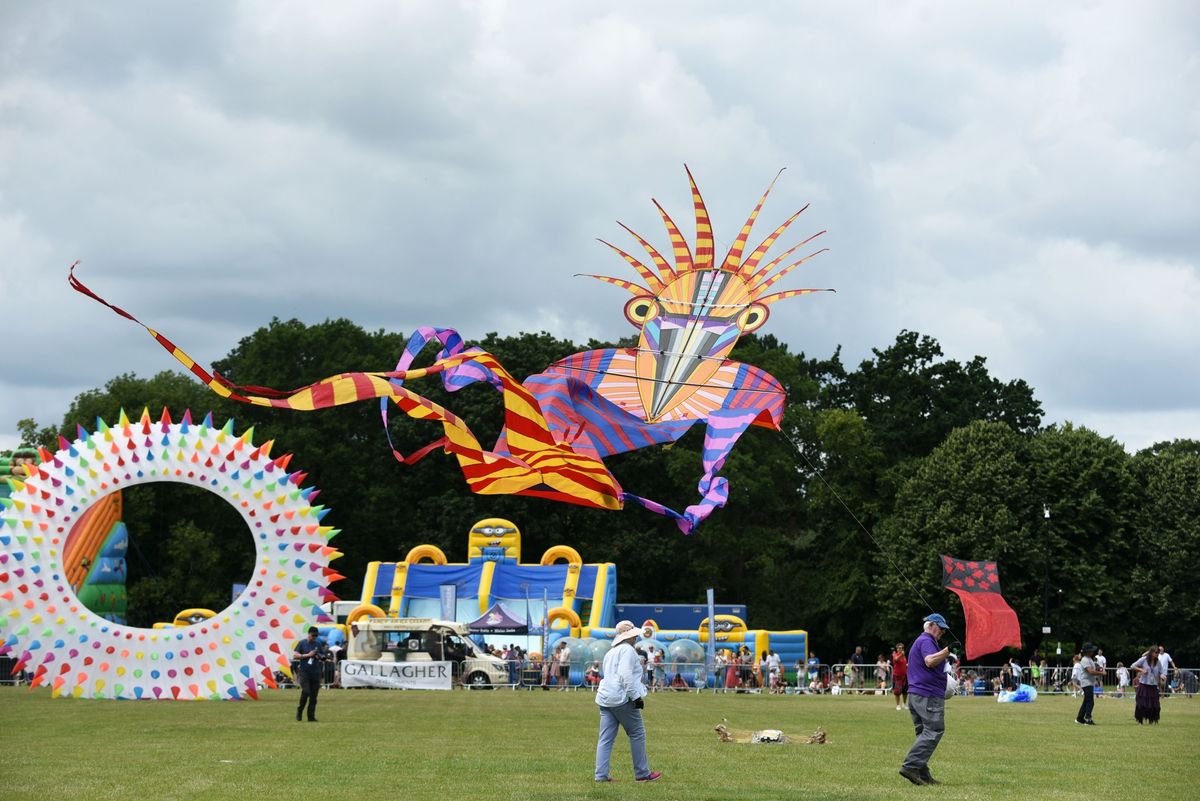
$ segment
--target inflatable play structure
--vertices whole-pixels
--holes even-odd
[[[126,553],[129,543],[127,530],[122,520],[122,495],[118,492],[99,500],[83,514],[72,531],[64,550],[63,563],[68,582],[84,606],[107,620],[124,624],[127,607],[126,586]]]
[[[235,699],[255,696],[260,685],[275,686],[274,670],[289,671],[289,656],[297,628],[328,619],[318,605],[334,598],[326,584],[341,578],[328,564],[342,554],[327,543],[339,531],[320,522],[328,510],[312,504],[318,490],[302,487],[306,473],[287,470],[291,456],[271,457],[272,442],[254,445],[251,431],[235,436],[232,421],[217,429],[209,415],[197,426],[188,412],[175,424],[166,409],[156,423],[146,409],[135,423],[122,412],[115,426],[98,419],[95,434],[81,430],[75,442],[63,440],[57,453],[39,451],[39,461],[24,479],[8,478],[10,497],[0,499],[0,653],[17,655],[14,673],[23,670],[32,675],[31,686],[50,685],[55,696],[119,699]],[[256,543],[255,568],[248,586],[230,606],[199,623],[182,628],[140,629],[109,621],[87,608],[76,593],[66,556],[86,530],[77,525],[87,512],[124,487],[162,481],[185,483],[218,494],[240,512]]]
[[[453,585],[456,602],[454,621],[471,624],[482,640],[498,645],[514,641],[512,634],[487,634],[486,620],[489,614],[503,619],[506,633],[522,620],[535,627],[546,621],[540,650],[547,652],[566,637],[571,652],[571,682],[580,683],[589,664],[601,660],[615,633],[617,618],[617,566],[612,563],[587,564],[575,549],[565,545],[550,547],[536,564],[521,564],[521,534],[516,525],[507,519],[491,518],[477,522],[469,531],[466,563],[450,563],[442,550],[429,544],[413,547],[402,562],[369,562],[359,606],[349,614],[348,623],[362,616],[442,618],[443,587]],[[773,649],[787,666],[807,659],[807,632],[802,630],[774,631],[750,628],[741,616],[717,613],[714,624],[716,649],[737,650],[744,646],[756,656]],[[713,680],[694,668],[703,664],[709,635],[707,614],[689,628],[661,629],[654,619],[635,620],[653,633],[642,641],[666,652],[669,665],[687,664],[692,672],[683,677],[692,685]],[[673,607],[676,616],[684,610],[704,607]],[[636,609],[664,608],[647,605]]]
[[[0,498],[10,497],[11,489],[5,480],[11,477],[22,480],[30,475],[40,460],[37,450],[30,448],[22,448],[11,451],[0,452]]]
[[[122,519],[122,494],[114,491],[83,512],[73,528],[62,560],[67,580],[84,606],[111,622],[124,623],[127,605],[125,555],[128,545],[128,535]],[[12,477],[23,480],[35,472],[41,459],[37,449],[22,449],[0,455],[0,498],[10,498],[12,489],[5,478]]]
[[[469,532],[466,563],[451,564],[440,549],[429,544],[413,547],[402,562],[369,562],[360,602],[377,607],[391,617],[442,617],[442,586],[454,585],[456,598],[455,621],[471,624],[499,603],[512,619],[539,626],[545,616],[552,626],[615,626],[616,567],[613,563],[585,564],[576,549],[561,544],[548,549],[535,564],[521,564],[521,534],[511,521],[489,518],[476,523]],[[484,634],[484,641],[511,641],[511,637]]]

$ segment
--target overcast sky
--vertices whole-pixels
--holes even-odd
[[[755,242],[802,205],[812,203],[780,244],[784,249],[823,228],[829,249],[777,287],[835,287],[839,291],[778,302],[765,329],[798,351],[823,358],[840,344],[849,367],[908,328],[937,338],[951,359],[984,355],[995,377],[1029,381],[1051,422],[1073,421],[1136,449],[1167,439],[1200,436],[1200,5],[1194,2],[982,3],[455,2],[56,2],[0,3],[0,305],[6,324],[0,366],[0,447],[14,447],[18,418],[56,425],[74,396],[128,370],[146,376],[177,366],[141,329],[67,288],[67,266],[80,258],[82,280],[209,364],[273,316],[310,322],[345,316],[367,328],[406,331],[425,323],[458,328],[468,337],[542,330],[581,342],[630,334],[621,310],[629,295],[573,273],[637,277],[595,237],[635,248],[618,219],[666,250],[668,241],[650,199],[656,197],[692,237],[686,162],[708,204],[721,254],[777,170],[787,168],[760,217]]]

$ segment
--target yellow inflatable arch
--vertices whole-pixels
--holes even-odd
[[[406,564],[415,564],[427,559],[437,565],[445,565],[449,562],[443,551],[437,547],[429,544],[425,544],[416,546],[409,551],[404,560]]]
[[[539,564],[543,566],[551,565],[560,560],[565,560],[572,565],[579,565],[583,563],[582,557],[574,548],[564,545],[558,545],[550,548],[544,553]]]
[[[384,610],[378,606],[373,604],[361,604],[353,609],[347,616],[345,623],[346,628],[353,625],[356,621],[364,617],[386,617]]]

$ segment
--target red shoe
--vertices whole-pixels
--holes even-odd
[[[662,775],[662,771],[653,771],[645,777],[637,778],[636,781],[641,782],[648,782],[658,780]]]

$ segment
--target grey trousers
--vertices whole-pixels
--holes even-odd
[[[595,780],[601,781],[609,778],[611,752],[618,732],[618,727],[623,727],[629,737],[635,778],[644,778],[650,774],[646,749],[646,734],[640,710],[631,701],[616,707],[600,707],[600,721],[599,736],[596,753]]]
[[[915,728],[916,738],[901,767],[920,771],[927,770],[928,763],[944,732],[945,698],[938,697],[918,695],[909,692],[909,708]]]

